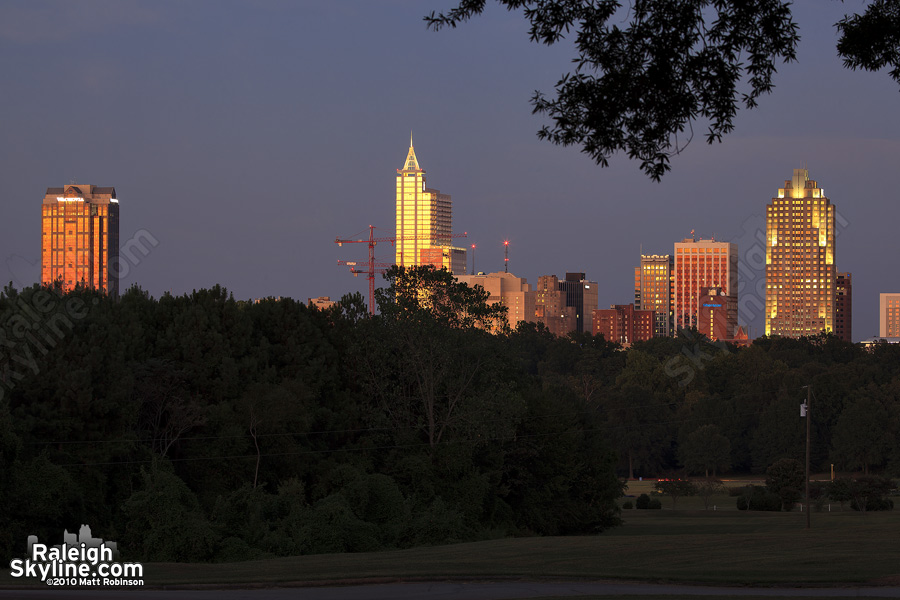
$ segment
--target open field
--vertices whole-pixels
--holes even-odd
[[[147,586],[190,584],[222,584],[372,580],[512,577],[516,578],[597,579],[743,584],[900,583],[900,511],[862,514],[854,512],[812,513],[812,529],[805,530],[805,516],[798,512],[786,513],[674,510],[625,511],[625,525],[598,536],[507,539],[375,553],[304,556],[226,564],[144,564]],[[3,570],[0,586],[21,585],[24,581],[14,580]]]

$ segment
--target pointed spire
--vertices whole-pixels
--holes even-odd
[[[410,145],[408,153],[403,170],[406,171],[417,171],[421,170],[418,163],[413,146],[412,131],[410,137]]]

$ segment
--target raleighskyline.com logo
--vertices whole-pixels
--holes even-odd
[[[77,536],[64,531],[62,544],[58,546],[49,546],[38,542],[37,536],[32,535],[28,537],[28,556],[23,559],[13,559],[10,563],[10,576],[17,578],[37,578],[48,586],[143,586],[143,567],[141,563],[124,563],[116,562],[118,552],[116,542],[105,542],[101,539],[92,537],[90,527],[83,524]]]

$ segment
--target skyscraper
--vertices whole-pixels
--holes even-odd
[[[884,338],[890,337],[895,338],[900,337],[900,293],[880,293],[879,320],[879,337]]]
[[[667,337],[673,334],[673,320],[674,314],[672,298],[672,277],[674,261],[672,255],[641,255],[640,266],[635,268],[635,310],[651,310],[655,312],[653,337]]]
[[[429,264],[439,267],[445,267],[453,273],[460,275],[465,274],[467,264],[466,249],[451,247],[452,223],[452,204],[450,195],[426,187],[425,170],[419,167],[411,136],[409,150],[403,169],[397,169],[396,186],[396,265],[406,267]]]
[[[567,272],[565,281],[558,281],[559,290],[566,293],[566,306],[575,307],[576,313],[576,325],[575,330],[579,332],[592,333],[593,329],[593,311],[598,308],[599,294],[598,283],[585,280],[585,273],[573,273]]]
[[[539,276],[535,294],[535,316],[537,321],[543,323],[551,333],[557,336],[564,336],[577,329],[576,307],[566,305],[566,292],[561,290],[557,276],[553,275]]]
[[[809,179],[807,169],[795,169],[791,178],[772,200],[766,211],[766,293],[765,334],[792,337],[815,335],[823,331],[833,332],[835,328],[835,291],[836,275],[835,252],[835,208],[815,181]]]
[[[738,253],[737,244],[700,239],[686,238],[674,245],[675,254],[674,261],[673,294],[674,300],[674,323],[676,331],[685,328],[698,327],[701,299],[704,290],[711,287],[720,288],[729,296],[734,297],[736,305],[738,277],[737,273]],[[737,313],[736,308],[729,314],[728,323],[729,335],[733,335],[737,328]]]
[[[81,284],[117,297],[118,291],[119,206],[115,188],[80,184],[71,184],[63,187],[48,188],[42,204],[42,249],[41,256],[42,272],[41,279],[43,284],[50,285],[58,280],[65,291]]]

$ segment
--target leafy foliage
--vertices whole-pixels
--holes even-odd
[[[739,107],[754,108],[760,96],[771,91],[777,61],[794,61],[799,37],[787,1],[729,2],[718,0],[642,0],[632,3],[623,18],[618,0],[598,0],[593,2],[497,0],[509,10],[521,10],[530,24],[530,40],[551,46],[562,41],[571,30],[575,30],[575,69],[558,80],[555,99],[537,91],[531,100],[535,113],[547,114],[554,123],[539,130],[539,137],[561,146],[577,145],[602,166],[607,166],[610,156],[621,150],[640,162],[642,170],[657,181],[670,169],[669,157],[680,152],[693,136],[693,123],[699,119],[708,121],[707,143],[717,142],[734,128],[733,120]],[[464,0],[447,12],[424,17],[430,28],[454,27],[485,11],[486,0]],[[621,29],[618,23],[626,18],[629,24]]]

